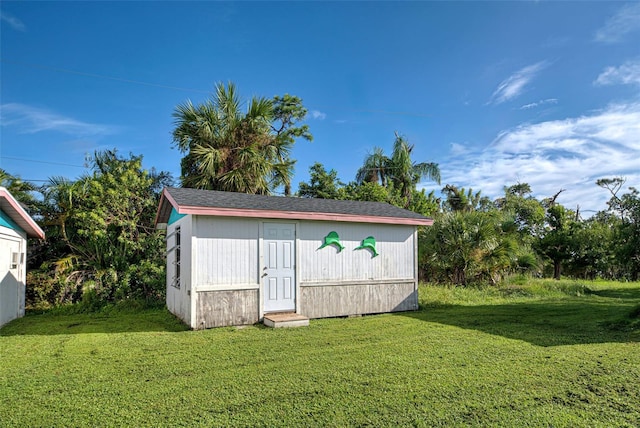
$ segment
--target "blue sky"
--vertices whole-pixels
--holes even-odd
[[[336,170],[343,182],[352,181],[364,158],[376,145],[390,153],[396,130],[415,144],[415,160],[440,163],[442,186],[424,181],[420,186],[438,191],[445,183],[480,190],[487,196],[499,197],[504,186],[527,181],[540,198],[565,189],[558,201],[574,209],[578,203],[585,214],[604,208],[609,195],[593,183],[600,177],[625,176],[628,185],[640,187],[640,2],[47,2],[1,2],[1,88],[0,167],[27,180],[45,180],[53,175],[75,178],[84,173],[85,156],[98,149],[116,148],[123,154],[143,154],[145,166],[179,175],[180,153],[171,146],[174,106],[189,99],[196,103],[206,100],[216,82],[234,80],[243,97],[293,94],[302,98],[310,113],[307,121],[315,141],[298,141],[292,153],[297,162],[294,184],[308,180],[308,168],[316,161]]]

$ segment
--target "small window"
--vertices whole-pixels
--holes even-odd
[[[175,275],[173,283],[173,287],[180,288],[181,264],[181,234],[180,227],[176,227],[175,232],[175,259],[174,263],[175,267]]]
[[[17,269],[20,262],[20,253],[14,252],[12,252],[11,255],[11,260],[10,269]]]

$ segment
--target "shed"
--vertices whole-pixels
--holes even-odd
[[[27,237],[43,239],[45,235],[42,230],[6,188],[0,186],[0,326],[16,318],[23,316],[25,311],[25,292]]]
[[[166,188],[161,195],[155,225],[167,228],[167,307],[193,329],[250,324],[261,321],[266,314],[285,312],[316,318],[416,310],[418,306],[417,227],[432,225],[432,220],[416,213],[384,203],[270,196],[180,188]]]

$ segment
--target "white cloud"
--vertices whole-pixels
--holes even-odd
[[[542,61],[523,68],[502,81],[494,92],[488,104],[499,104],[510,100],[519,96],[524,91],[526,87],[539,72],[548,66],[548,61]]]
[[[466,154],[470,152],[470,149],[465,146],[465,145],[457,143],[451,143],[450,154],[453,156],[457,156]]]
[[[600,85],[631,84],[640,85],[640,60],[628,61],[618,67],[611,66],[606,68],[598,77],[593,84]]]
[[[550,98],[548,99],[542,100],[524,105],[520,107],[521,110],[525,110],[530,109],[546,104],[557,104],[558,100],[558,99],[554,98]]]
[[[316,110],[312,110],[311,113],[311,117],[314,119],[323,120],[326,118],[326,114],[320,111]]]
[[[500,133],[490,146],[481,151],[456,156],[452,154],[450,161],[441,163],[443,182],[482,191],[484,195],[495,198],[503,194],[503,186],[521,182],[528,182],[538,198],[550,197],[561,189],[567,189],[559,197],[559,202],[574,210],[578,204],[587,216],[595,211],[606,209],[607,192],[597,187],[594,182],[602,177],[626,176],[628,186],[640,186],[640,173],[638,161],[640,157],[640,103],[612,105],[601,111],[580,117],[523,125]]]
[[[640,3],[631,3],[620,8],[615,15],[611,16],[605,23],[596,33],[595,40],[602,43],[614,43],[622,41],[628,34],[640,30]]]
[[[26,26],[21,20],[14,16],[4,11],[0,11],[0,21],[8,23],[10,27],[17,31],[21,31],[22,32],[26,31]]]
[[[13,127],[17,128],[20,133],[32,134],[47,131],[52,131],[59,132],[79,137],[98,136],[113,134],[117,129],[112,126],[83,122],[76,119],[64,116],[48,110],[17,103],[0,104],[0,120],[3,126]]]

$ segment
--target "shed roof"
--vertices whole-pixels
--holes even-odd
[[[156,218],[156,223],[167,223],[173,207],[180,214],[189,214],[236,217],[247,217],[277,219],[314,220],[415,225],[431,225],[433,220],[411,211],[399,208],[388,203],[305,198],[260,195],[184,188],[165,188],[162,194]]]
[[[0,187],[0,209],[4,212],[22,229],[27,233],[27,236],[41,239],[45,239],[45,234],[37,224],[29,215],[20,204],[5,187]]]

